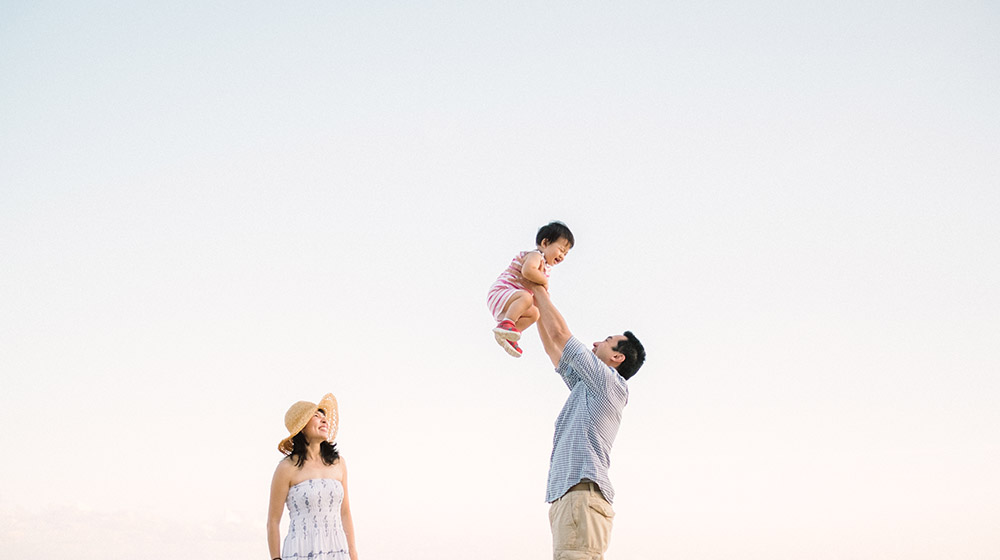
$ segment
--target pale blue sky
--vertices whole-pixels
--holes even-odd
[[[651,3],[177,3],[170,5],[0,1],[0,418],[0,448],[0,539],[13,556],[98,558],[263,557],[267,490],[288,405],[334,391],[342,405],[341,448],[349,462],[359,550],[369,559],[549,558],[544,487],[553,423],[566,394],[531,330],[517,362],[495,347],[484,292],[515,252],[529,248],[538,225],[559,218],[572,227],[578,244],[552,274],[552,297],[585,343],[631,328],[645,342],[650,360],[634,381],[612,460],[618,515],[609,557],[623,559],[994,558],[999,554],[1000,442],[1000,224],[1000,10],[986,3]]]

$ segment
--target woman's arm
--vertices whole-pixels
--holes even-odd
[[[543,286],[547,288],[548,283],[548,279],[542,271],[543,261],[543,257],[540,253],[532,251],[526,254],[522,264],[521,273],[524,278],[529,281]]]
[[[282,460],[275,470],[272,480],[266,527],[267,531],[267,543],[271,560],[280,557],[280,523],[289,488],[290,474],[288,461]]]
[[[348,488],[348,479],[346,463],[342,456],[340,459],[344,472],[342,483],[344,491],[344,495],[341,507],[341,516],[345,534],[348,542],[349,552],[351,560],[358,560],[358,555],[355,543],[355,535],[353,521],[350,508]]]

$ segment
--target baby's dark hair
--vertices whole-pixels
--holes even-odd
[[[569,243],[571,248],[575,244],[573,235],[569,228],[563,223],[559,221],[553,221],[539,229],[536,235],[536,245],[541,245],[543,240],[547,240],[553,244],[561,238],[565,238]]]

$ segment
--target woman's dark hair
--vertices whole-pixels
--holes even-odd
[[[569,243],[571,247],[575,245],[573,234],[565,224],[559,221],[553,221],[539,229],[536,235],[536,245],[541,245],[543,240],[547,240],[551,243],[555,243],[561,238],[565,238]]]
[[[625,357],[624,361],[616,368],[619,374],[626,380],[630,379],[644,363],[645,357],[644,347],[631,331],[625,331],[624,335],[626,339],[619,342],[613,350],[622,353]]]
[[[305,436],[301,431],[292,438],[293,451],[289,454],[289,459],[292,460],[297,468],[302,468],[306,459],[308,444]],[[324,441],[320,445],[320,455],[325,465],[332,465],[339,457],[339,453],[336,449],[336,444]]]

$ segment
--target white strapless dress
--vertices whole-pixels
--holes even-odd
[[[348,545],[340,514],[344,492],[341,482],[333,479],[310,479],[290,487],[286,501],[286,506],[290,514],[289,529],[282,548],[282,560],[306,559],[315,560],[349,560]]]

